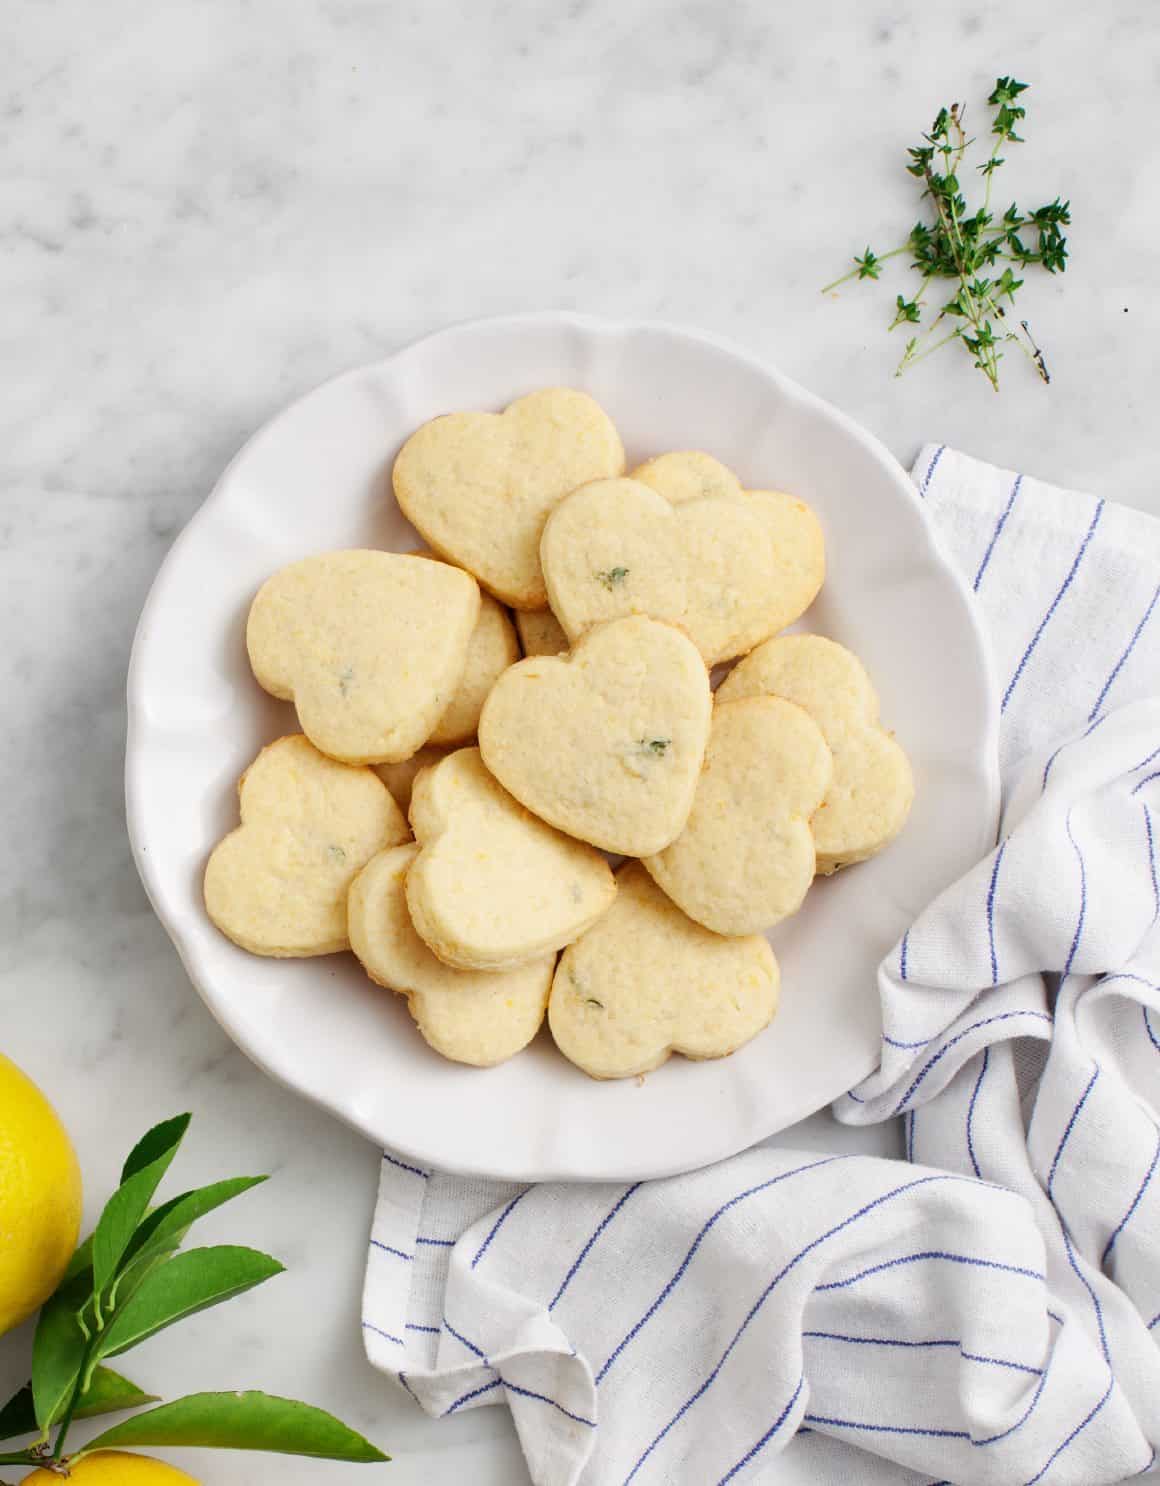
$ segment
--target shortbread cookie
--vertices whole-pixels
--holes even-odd
[[[878,699],[863,666],[851,652],[833,641],[816,635],[791,635],[768,641],[737,665],[716,693],[721,701],[762,694],[780,695],[805,709],[819,725],[833,756],[833,780],[812,822],[819,872],[825,874],[873,855],[898,835],[906,820],[913,799],[914,785],[910,764],[900,745],[878,723]]]
[[[409,812],[413,783],[415,778],[421,770],[441,761],[449,753],[446,749],[425,745],[409,758],[395,763],[375,764],[375,771],[387,786],[400,809],[405,815]]]
[[[631,478],[647,484],[675,504],[706,497],[741,497],[743,493],[742,483],[734,472],[711,456],[701,451],[672,451],[650,459],[631,472]]]
[[[773,543],[760,516],[741,498],[696,498],[677,505],[638,480],[618,479],[588,483],[564,499],[549,517],[541,544],[541,560],[551,608],[572,642],[594,624],[633,614],[644,614],[683,628],[710,666],[748,649],[751,634],[769,635],[777,619]]]
[[[350,881],[376,852],[409,839],[407,824],[387,789],[371,769],[341,764],[319,753],[305,737],[296,735],[279,739],[262,750],[238,782],[241,824],[217,845],[208,861],[204,881],[204,898],[210,918],[233,941],[256,955],[299,957],[333,953],[347,948],[346,897]]]
[[[394,463],[393,483],[399,506],[434,549],[473,574],[499,599],[520,609],[541,609],[548,603],[539,564],[539,543],[544,524],[553,507],[570,491],[589,480],[622,474],[625,454],[614,424],[592,398],[569,388],[551,388],[517,399],[502,413],[453,413],[429,421],[407,440]]]
[[[410,1012],[424,1038],[436,1052],[454,1061],[484,1067],[504,1061],[529,1043],[543,1022],[556,956],[549,954],[513,970],[496,973],[456,970],[444,964],[431,952],[413,928],[406,904],[405,876],[420,848],[412,843],[380,852],[352,882],[348,902],[350,944],[372,980],[407,997]]]
[[[691,809],[709,730],[711,699],[707,670],[691,640],[674,628],[641,616],[597,626],[585,634],[568,656],[528,658],[503,673],[487,699],[480,719],[479,742],[484,762],[506,789],[537,815],[569,834],[613,853],[637,856],[659,852],[680,834]]]
[[[549,1005],[549,1025],[558,1047],[567,1058],[595,1078],[619,1078],[648,1072],[677,1052],[694,1059],[717,1058],[735,1051],[770,1023],[778,1004],[779,970],[773,953],[765,937],[723,938],[687,918],[654,883],[639,863],[627,863],[618,874],[618,897],[608,913],[562,955],[554,977]]]
[[[703,451],[680,451],[658,456],[633,471],[632,478],[648,485],[676,504],[707,496],[741,499],[760,515],[773,542],[775,567],[771,585],[771,608],[767,617],[739,637],[739,654],[795,621],[813,602],[825,577],[825,548],[823,532],[815,514],[805,502],[784,492],[769,490],[743,491],[736,474]]]
[[[357,550],[322,554],[286,566],[262,586],[250,609],[246,642],[255,678],[272,695],[295,702],[302,730],[321,751],[348,763],[404,760],[426,741],[457,691],[480,608],[479,588],[470,574],[447,565],[393,553]]]
[[[486,769],[478,749],[461,749],[415,779],[409,815],[420,850],[408,873],[406,893],[411,919],[420,936],[442,961],[460,969],[501,970],[524,964],[573,941],[607,910],[615,894],[615,880],[604,858],[595,850],[554,830],[519,804]]]
[[[536,611],[516,611],[515,622],[524,656],[531,657],[542,655],[557,655],[569,649],[569,641],[554,614],[548,609]]]
[[[499,674],[522,656],[509,612],[488,593],[482,593],[479,614],[469,642],[464,669],[454,696],[430,735],[428,743],[438,746],[454,746],[474,739],[482,704]],[[436,554],[422,550],[410,555],[441,561]]]
[[[716,703],[704,767],[685,831],[663,852],[643,861],[650,875],[688,916],[721,935],[743,935],[761,932],[798,910],[815,875],[815,849],[809,821],[825,797],[832,775],[832,758],[819,727],[802,708],[773,696],[757,696]]]

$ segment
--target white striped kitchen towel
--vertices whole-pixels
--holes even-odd
[[[1160,523],[1127,509],[928,447],[914,469],[942,545],[975,590],[1001,691],[1002,832],[998,848],[924,912],[877,972],[884,1027],[880,1068],[835,1107],[846,1127],[902,1118],[908,1162],[857,1154],[841,1126],[829,1154],[768,1143],[692,1176],[634,1185],[512,1187],[445,1176],[385,1155],[366,1280],[363,1323],[368,1355],[433,1415],[501,1402],[511,1409],[533,1480],[546,1486],[743,1481],[1102,1486],[1149,1471],[1160,1443],[1160,892],[1156,855],[1160,782]]]

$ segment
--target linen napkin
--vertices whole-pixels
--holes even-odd
[[[925,911],[877,971],[884,1029],[879,1069],[834,1106],[847,1126],[902,1119],[907,1161],[857,1155],[841,1137],[830,1154],[784,1148],[785,1136],[690,1176],[635,1185],[521,1187],[449,1177],[385,1154],[365,1285],[363,1326],[368,1356],[434,1416],[501,1402],[510,1407],[533,1480],[546,1486],[616,1482],[996,1483],[1115,1483],[1149,1470],[1160,1444],[1160,893],[1156,848],[1160,821],[1160,523],[1125,508],[979,463],[944,447],[925,448],[912,472],[944,550],[975,592],[1001,697],[1002,828],[996,849]]]

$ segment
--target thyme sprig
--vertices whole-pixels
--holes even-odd
[[[988,101],[993,110],[987,158],[974,168],[985,180],[982,204],[970,210],[961,183],[968,149],[977,142],[965,133],[965,107],[957,103],[941,109],[920,145],[909,149],[908,173],[922,181],[930,220],[917,221],[903,244],[877,255],[869,245],[854,260],[854,268],[824,288],[827,294],[849,280],[878,279],[888,259],[907,254],[921,281],[911,298],[897,293],[890,331],[902,325],[924,325],[922,332],[908,339],[896,376],[954,340],[959,340],[996,391],[999,386],[999,365],[1005,343],[1015,343],[1026,353],[1044,383],[1051,381],[1045,359],[1024,318],[1014,326],[1012,309],[1026,269],[1037,264],[1051,275],[1066,271],[1067,244],[1063,229],[1070,224],[1070,202],[1059,198],[1026,212],[1013,202],[1000,217],[991,208],[992,187],[1008,146],[1025,142],[1017,130],[1027,115],[1021,97],[1029,86],[1010,77],[999,77]],[[939,280],[953,281],[954,289],[929,319],[924,319],[928,289]]]

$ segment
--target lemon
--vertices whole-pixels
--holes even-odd
[[[33,1312],[55,1291],[77,1244],[82,1205],[81,1176],[74,1149],[54,1109],[34,1083],[9,1059],[0,1053],[0,1336]]]
[[[182,1486],[199,1486],[194,1478],[173,1466],[148,1456],[112,1451],[98,1451],[71,1466],[67,1479],[85,1486]],[[65,1477],[47,1470],[39,1469],[24,1478],[23,1486],[38,1482],[40,1486],[60,1486]]]

